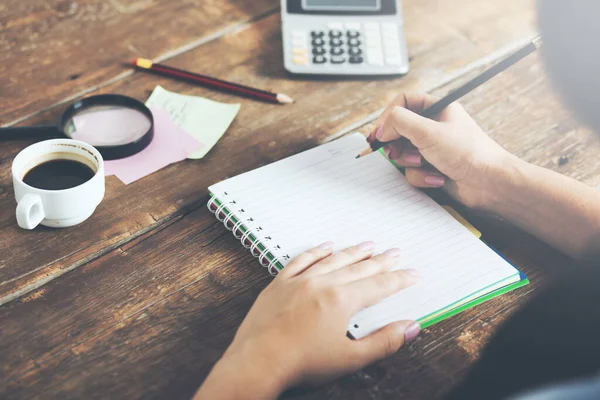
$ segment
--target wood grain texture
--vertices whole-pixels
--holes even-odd
[[[141,73],[107,86],[94,93],[116,92],[142,99],[147,97],[157,83],[177,92],[200,95],[222,101],[242,103],[241,112],[223,139],[206,159],[185,162],[166,168],[131,185],[124,186],[112,176],[107,179],[107,195],[91,219],[75,229],[60,231],[40,228],[32,232],[21,231],[14,222],[10,162],[26,142],[9,142],[0,149],[0,255],[0,304],[40,287],[45,283],[131,240],[200,206],[206,199],[209,184],[274,161],[313,146],[334,134],[365,122],[401,90],[429,90],[447,84],[477,66],[480,59],[491,52],[498,58],[533,32],[532,9],[515,0],[498,5],[491,1],[472,1],[471,19],[464,18],[461,11],[446,2],[430,1],[408,1],[405,9],[409,47],[413,49],[412,72],[404,78],[378,81],[318,80],[293,79],[284,73],[281,61],[280,16],[275,14],[171,59],[170,64],[179,68],[195,70],[202,65],[207,74],[267,89],[276,89],[297,98],[297,103],[289,106],[272,106]],[[60,110],[56,108],[37,115],[26,123],[39,123],[56,119]]]
[[[0,308],[0,353],[5,356],[0,377],[0,395],[4,398],[25,398],[45,393],[45,397],[60,398],[96,397],[101,398],[188,398],[229,343],[236,328],[255,297],[271,279],[258,264],[206,210],[202,209],[193,212],[164,230],[113,252],[53,282],[34,294]],[[438,398],[456,382],[474,360],[497,326],[536,289],[544,285],[552,276],[552,271],[564,267],[566,260],[544,245],[506,226],[503,233],[494,242],[534,280],[531,286],[501,297],[426,330],[419,339],[390,359],[318,391],[304,394],[301,398],[322,398],[357,399],[375,395],[379,398]],[[498,224],[487,224],[483,221],[479,225],[489,237],[492,230],[498,235]]]
[[[145,235],[58,279],[25,297],[0,308],[0,352],[5,358],[0,375],[0,397],[28,397],[43,393],[57,398],[100,397],[122,398],[155,397],[188,398],[226,347],[240,321],[256,295],[269,281],[268,277],[233,237],[203,208],[188,214],[157,233]],[[342,399],[391,398],[439,399],[468,370],[498,325],[529,297],[531,292],[543,287],[571,261],[538,241],[488,216],[469,215],[488,240],[531,277],[532,285],[496,299],[426,330],[418,340],[391,358],[316,391],[287,394],[294,398],[337,398]],[[539,74],[539,60],[531,58],[484,87],[479,95],[465,98],[464,104],[480,122],[492,121],[479,102],[482,96],[494,104],[499,115],[516,114],[526,104],[545,99],[542,109],[548,113],[534,118],[508,118],[498,125],[498,131],[536,136],[553,134],[554,125],[574,126],[567,114],[554,115],[558,107],[546,86],[541,83],[511,100],[504,101],[517,85],[524,86]]]
[[[200,44],[214,33],[278,10],[278,3],[270,0],[237,1],[205,0],[57,0],[50,1],[33,0],[7,0],[0,3],[0,125],[7,124],[78,94],[87,92],[114,79],[127,77],[131,70],[123,65],[135,57],[164,58],[187,47]]]
[[[244,28],[174,58],[168,63],[187,70],[203,64],[207,73],[261,87],[281,90],[299,99],[296,105],[284,107],[270,106],[139,73],[103,88],[98,92],[120,92],[143,100],[157,83],[171,90],[242,104],[242,111],[227,134],[205,160],[180,162],[127,187],[109,177],[106,198],[91,220],[73,230],[22,232],[15,227],[9,162],[26,143],[11,143],[0,147],[0,297],[21,297],[0,307],[0,398],[189,398],[221,354],[257,294],[271,280],[256,262],[204,207],[209,184],[295,153],[355,128],[367,133],[372,115],[401,90],[430,90],[443,95],[533,32],[531,3],[464,0],[457,2],[405,1],[413,71],[403,79],[378,81],[316,81],[291,79],[282,71],[278,15],[267,16]],[[532,278],[532,284],[429,328],[414,342],[393,357],[316,391],[289,393],[284,397],[349,399],[378,398],[440,399],[476,359],[497,326],[535,291],[542,287],[570,261],[536,240],[495,219],[467,213],[488,239]],[[537,58],[532,56],[465,98],[463,104],[498,142],[521,157],[595,185],[598,181],[596,161],[600,148],[592,134],[579,126],[553,96]],[[58,108],[39,113],[28,122],[39,122],[55,118]],[[560,167],[556,161],[563,154],[571,161]],[[222,2],[224,8],[244,2]]]

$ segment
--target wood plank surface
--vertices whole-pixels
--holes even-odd
[[[0,308],[0,353],[7,357],[0,370],[0,397],[27,397],[49,392],[55,398],[92,396],[117,398],[158,397],[186,398],[191,394],[227,345],[240,321],[256,295],[269,280],[261,267],[203,207],[192,212],[155,234],[148,234],[64,276],[23,298]],[[528,236],[492,219],[472,216],[489,240],[532,278],[533,285],[501,297],[426,330],[418,340],[388,360],[319,390],[292,396],[296,398],[440,398],[467,370],[498,325],[536,289],[542,287],[570,261]],[[482,88],[481,92],[465,98],[464,104],[480,123],[491,105],[499,115],[517,115],[535,103],[543,113],[504,119],[494,126],[493,136],[507,146],[517,138],[527,143],[532,137],[546,135],[549,145],[576,125],[562,109],[546,85],[541,81],[511,98],[515,86],[525,87],[539,75],[539,59],[532,57]],[[526,157],[530,149],[521,149],[515,153]],[[577,140],[591,140],[587,135]],[[508,132],[502,141],[502,132]]]
[[[237,1],[207,0],[53,0],[4,0],[0,5],[0,126],[17,121],[33,113],[87,92],[112,80],[125,78],[132,72],[122,65],[135,57],[166,58],[209,40],[211,35],[278,10],[278,2],[267,0]]]
[[[413,70],[403,79],[375,81],[318,81],[291,79],[282,69],[279,15],[267,15],[244,28],[174,57],[169,63],[188,70],[202,64],[208,73],[262,87],[282,90],[299,100],[295,105],[281,107],[266,105],[139,73],[103,87],[96,92],[117,92],[144,99],[156,84],[183,93],[201,95],[222,101],[242,103],[242,110],[228,133],[205,160],[180,162],[127,187],[111,177],[107,181],[107,196],[91,220],[76,228],[60,231],[47,229],[25,232],[16,228],[9,163],[25,142],[5,144],[0,149],[0,299],[16,300],[0,306],[0,398],[189,398],[226,347],[252,301],[271,278],[205,208],[208,184],[287,156],[357,128],[366,133],[376,112],[401,90],[428,90],[441,95],[478,72],[534,32],[532,3],[513,0],[500,3],[480,0],[452,2],[405,0],[406,25]],[[532,285],[501,297],[425,330],[416,341],[389,359],[318,390],[286,395],[295,398],[361,399],[366,398],[439,398],[466,372],[498,325],[533,292],[543,286],[570,261],[538,241],[488,216],[469,215],[487,238],[532,278]],[[595,185],[600,184],[596,165],[600,148],[593,135],[574,121],[550,91],[538,58],[530,57],[463,100],[465,106],[496,141],[523,158]],[[55,118],[60,108],[53,108],[30,117],[27,122],[40,122]],[[252,2],[190,2],[222,9]],[[29,106],[13,112],[17,118],[39,106]],[[570,161],[560,166],[556,160],[565,154]]]
[[[90,220],[75,229],[61,231],[39,228],[32,232],[20,230],[14,222],[14,203],[9,163],[26,142],[9,142],[0,149],[0,254],[4,255],[0,261],[0,304],[16,298],[153,229],[180,217],[205,203],[209,184],[257,167],[313,146],[331,136],[370,121],[374,112],[382,107],[401,90],[430,90],[450,82],[480,66],[482,57],[489,62],[503,56],[534,32],[532,7],[515,0],[497,4],[491,1],[472,0],[470,17],[465,19],[461,10],[443,1],[406,1],[405,13],[408,44],[412,54],[412,72],[403,78],[377,81],[317,80],[293,79],[284,72],[282,62],[279,14],[270,15],[246,27],[177,56],[169,62],[173,66],[192,70],[202,64],[206,73],[255,86],[280,90],[296,98],[298,103],[287,106],[275,106],[238,98],[147,74],[140,73],[106,86],[94,93],[117,92],[144,100],[157,83],[177,92],[201,95],[218,100],[243,103],[241,112],[221,142],[204,160],[188,161],[164,169],[126,187],[113,177],[107,178],[107,195]],[[58,107],[30,118],[26,123],[39,123],[52,120],[59,115]]]

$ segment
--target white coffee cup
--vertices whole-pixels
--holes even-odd
[[[19,227],[26,229],[33,229],[39,224],[50,227],[68,227],[81,223],[91,216],[103,198],[105,191],[104,162],[99,152],[92,146],[84,142],[68,139],[53,139],[36,143],[22,150],[14,159],[12,165],[12,174],[15,196],[17,203],[16,216]],[[30,170],[38,165],[53,160],[70,160],[80,162],[91,168],[95,173],[91,179],[77,186],[68,189],[58,190],[48,190],[36,188],[24,183],[23,179]]]

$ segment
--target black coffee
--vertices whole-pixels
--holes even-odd
[[[23,180],[26,184],[36,188],[48,190],[59,190],[72,188],[87,182],[96,174],[91,168],[84,164],[76,161],[68,160],[52,160],[38,165],[27,172]]]

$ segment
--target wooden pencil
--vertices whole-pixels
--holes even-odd
[[[133,60],[133,65],[140,69],[164,76],[170,77],[183,80],[207,87],[228,92],[250,98],[280,104],[287,104],[295,102],[292,98],[282,93],[275,93],[211,77],[155,63],[150,60],[139,58]]]
[[[421,116],[431,119],[435,117],[449,105],[462,97],[527,56],[537,50],[542,44],[542,39],[538,36],[529,43],[511,55],[485,71],[449,94],[431,106],[420,113]],[[369,154],[375,152],[386,144],[375,139],[367,149],[363,150],[356,158],[359,158]]]

